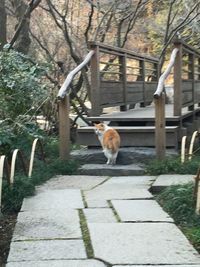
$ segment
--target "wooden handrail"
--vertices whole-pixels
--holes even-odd
[[[57,96],[58,99],[62,99],[66,96],[65,95],[69,94],[70,91],[69,86],[72,81],[74,77],[82,68],[86,66],[91,59],[95,52],[93,50],[89,52],[86,56],[82,63],[78,65],[75,69],[70,72],[67,77],[60,89]]]
[[[166,69],[162,75],[161,75],[159,79],[157,88],[154,94],[154,98],[158,99],[161,95],[163,91],[164,85],[164,83],[166,79],[169,75],[171,71],[172,67],[173,67],[175,62],[176,56],[179,50],[178,48],[174,48],[171,55],[169,63]]]

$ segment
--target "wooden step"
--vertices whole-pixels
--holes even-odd
[[[154,147],[155,145],[155,127],[153,126],[117,126],[112,128],[116,129],[119,133],[121,138],[121,146],[124,147]],[[94,127],[83,127],[78,129],[77,134],[77,144],[89,146],[93,147],[96,146],[100,146],[100,143],[95,133],[94,132]],[[178,144],[178,131],[179,127],[177,126],[167,126],[166,129],[166,146],[168,147],[172,147],[177,148]]]

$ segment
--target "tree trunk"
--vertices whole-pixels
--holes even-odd
[[[7,43],[6,28],[7,16],[5,6],[5,0],[1,0],[0,3],[0,50],[2,50],[3,46]]]
[[[29,35],[30,19],[30,13],[25,19],[25,21],[17,39],[14,46],[16,50],[25,54],[27,54],[31,43],[31,40]],[[27,9],[28,5],[22,0],[14,0],[16,1],[12,1],[13,5],[13,6],[15,9],[15,14],[18,22],[16,26],[17,29],[17,27],[21,21]]]

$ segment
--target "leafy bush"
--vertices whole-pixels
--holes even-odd
[[[23,148],[26,152],[27,148],[26,145],[30,146],[30,144],[34,138],[39,137],[41,138],[45,136],[39,129],[34,121],[35,117],[40,111],[41,105],[47,97],[47,83],[44,79],[44,69],[37,64],[32,63],[30,59],[22,54],[14,51],[1,51],[0,54],[0,154],[8,154],[15,148]]]
[[[22,54],[15,51],[2,51],[0,54],[0,118],[4,120],[7,118],[14,119],[18,116],[24,114],[34,114],[35,110],[39,105],[46,97],[45,92],[45,83],[41,80],[43,79],[44,69],[39,66],[39,65],[32,63],[28,57]]]

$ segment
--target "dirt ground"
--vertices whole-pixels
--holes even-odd
[[[0,267],[4,267],[6,262],[9,251],[10,243],[12,236],[12,235],[14,228],[16,222],[17,214],[14,214],[10,215],[4,215],[1,217],[0,218]]]

